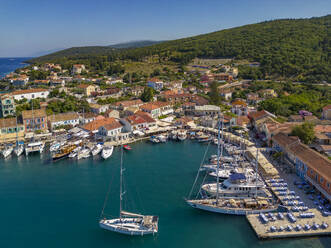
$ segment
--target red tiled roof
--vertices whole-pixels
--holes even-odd
[[[131,125],[135,125],[142,124],[148,122],[145,119],[138,115],[132,115],[126,118],[126,119]]]
[[[111,124],[115,122],[119,122],[114,118],[110,117],[111,118],[107,118],[96,120],[95,120],[84,125],[83,128],[83,129],[91,131],[97,130],[98,129],[102,126],[107,126],[105,125]]]
[[[23,90],[19,90],[12,92],[11,91],[11,95],[15,95],[26,94],[32,93],[43,92],[49,91],[46,89],[37,88],[35,89],[29,89]]]
[[[314,127],[314,131],[317,133],[331,133],[331,125],[317,125]]]
[[[138,111],[134,114],[137,115],[138,115],[143,118],[146,122],[150,123],[157,122],[150,116],[151,115],[147,113],[142,111]]]
[[[267,111],[263,110],[260,111],[252,112],[249,113],[249,117],[254,120],[256,121],[256,120],[260,119],[269,115]]]
[[[331,110],[331,104],[328,105],[327,104],[324,108],[323,106],[323,111],[330,110]]]

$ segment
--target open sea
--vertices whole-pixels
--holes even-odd
[[[187,140],[183,142],[170,142],[163,144],[152,144],[144,142],[132,144],[133,150],[124,152],[124,177],[126,191],[124,205],[126,210],[149,214],[159,215],[159,232],[156,236],[134,237],[125,236],[107,231],[99,228],[98,221],[109,185],[111,189],[107,203],[105,213],[118,217],[119,205],[119,184],[120,150],[116,147],[112,157],[105,161],[99,158],[91,158],[79,161],[69,160],[63,160],[56,163],[51,162],[47,153],[18,158],[0,159],[0,247],[67,248],[79,247],[84,248],[96,247],[101,248],[119,247],[123,248],[130,247],[198,248],[203,247],[238,248],[255,247],[308,248],[315,247],[330,247],[331,238],[314,238],[259,241],[244,217],[215,214],[197,210],[186,205],[184,198],[189,192],[206,149],[206,145]],[[214,145],[209,152],[216,150]]]
[[[23,57],[19,57],[21,58],[0,58],[0,78],[2,78],[7,74],[14,71],[18,68],[28,65],[23,62],[31,58]]]

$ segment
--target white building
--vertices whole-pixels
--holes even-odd
[[[118,121],[116,119],[112,118],[113,120],[107,124],[100,126],[98,130],[98,134],[105,137],[109,138],[114,141],[118,140],[123,128],[122,124]]]
[[[71,112],[67,113],[63,113],[49,116],[48,119],[48,124],[50,129],[52,130],[57,127],[60,126],[69,125],[74,126],[79,125],[79,122],[80,118],[78,114],[74,112]]]
[[[31,99],[42,98],[47,98],[49,94],[49,90],[45,89],[27,89],[25,90],[20,90],[12,92],[11,95],[15,98],[13,99],[18,100],[27,99],[29,102]]]
[[[164,83],[160,80],[156,78],[152,78],[148,80],[147,85],[148,87],[152,87],[153,89],[158,91],[162,90],[163,86]]]
[[[217,116],[220,112],[220,108],[219,106],[211,105],[204,105],[202,106],[194,106],[194,110],[193,111],[195,115],[200,116]]]

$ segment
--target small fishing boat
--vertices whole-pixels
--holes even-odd
[[[151,136],[149,140],[150,142],[155,143],[160,143],[160,140],[155,136]]]
[[[103,159],[107,159],[111,156],[113,152],[114,146],[104,146],[102,150],[102,154],[101,155]]]
[[[101,152],[103,148],[103,145],[99,144],[98,144],[94,146],[91,151],[92,155],[95,156]]]
[[[126,150],[132,150],[131,146],[127,145],[123,145],[123,148]]]
[[[170,134],[170,138],[173,140],[177,140],[177,131],[173,130]]]
[[[50,149],[49,147],[50,152],[55,152],[59,150],[66,142],[64,141],[60,141],[62,142],[53,142],[50,147]]]
[[[213,140],[214,139],[210,136],[204,135],[206,136],[201,136],[198,138],[198,142],[202,143],[207,142],[209,142]]]

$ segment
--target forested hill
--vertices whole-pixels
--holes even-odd
[[[74,48],[68,49],[32,60],[32,62],[60,61],[64,58],[71,60],[87,59],[101,55],[106,56],[107,61],[124,60],[129,59],[135,61],[142,61],[146,56],[156,55],[160,57],[160,61],[173,61],[178,63],[185,64],[195,57],[206,58],[224,58],[247,59],[253,61],[257,61],[261,63],[260,70],[264,77],[270,75],[277,75],[281,77],[291,77],[297,80],[310,78],[321,81],[324,80],[330,81],[331,69],[330,60],[331,48],[331,15],[327,16],[307,19],[285,19],[269,21],[224,30],[187,38],[164,42],[150,46],[130,49],[121,49],[119,50],[107,47],[90,47]]]

